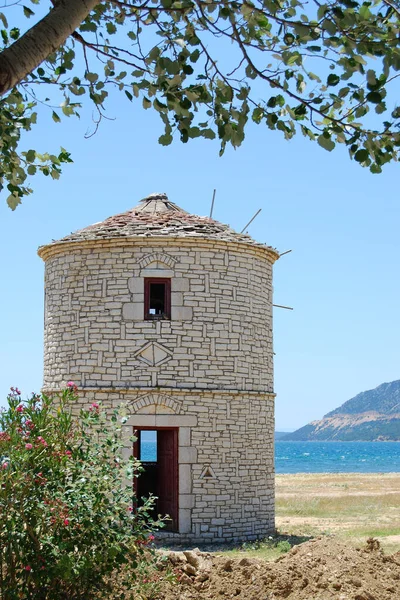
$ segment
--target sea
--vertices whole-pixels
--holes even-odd
[[[400,442],[293,442],[275,441],[275,465],[276,473],[284,474],[295,473],[347,473],[400,472]],[[143,441],[141,451],[142,461],[156,461],[156,441]]]

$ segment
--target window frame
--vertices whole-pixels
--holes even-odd
[[[154,321],[155,320],[171,320],[171,278],[151,277],[144,277],[144,320]],[[163,315],[150,315],[150,288],[151,284],[165,284],[164,301],[164,307],[165,309]]]

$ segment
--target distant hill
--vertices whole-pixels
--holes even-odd
[[[275,440],[279,440],[288,435],[288,432],[281,432],[275,431]]]
[[[286,441],[400,441],[400,379],[389,383],[385,383],[372,390],[362,392],[327,414],[320,420],[312,422],[299,429],[279,439]]]

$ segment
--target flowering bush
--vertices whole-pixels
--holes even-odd
[[[142,469],[136,459],[124,460],[121,421],[116,413],[108,421],[96,403],[77,417],[71,415],[71,405],[76,399],[76,387],[71,381],[64,392],[55,397],[33,395],[23,403],[19,390],[12,387],[7,407],[0,414],[0,600],[29,599],[41,600],[84,599],[97,597],[115,598],[107,583],[120,574],[131,578],[155,527],[159,527],[163,523],[152,521],[149,515],[152,505],[151,498],[138,508],[134,501],[131,483]]]

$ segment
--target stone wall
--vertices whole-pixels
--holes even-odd
[[[44,388],[57,388],[70,378],[82,387],[91,386],[130,387],[151,386],[273,391],[272,340],[272,265],[261,250],[236,244],[224,244],[217,242],[170,242],[166,253],[152,243],[145,246],[142,241],[136,245],[107,248],[98,243],[89,248],[71,245],[66,252],[49,258],[46,263],[45,292]],[[144,277],[172,277],[172,308],[171,321],[144,321]],[[160,362],[153,364],[146,359],[145,344],[151,342],[162,347]]]
[[[80,390],[82,406],[87,406],[92,402],[100,403],[109,410],[121,406],[128,417],[127,426],[127,439],[138,427],[179,427],[179,450],[178,454],[179,472],[179,533],[162,532],[159,536],[166,539],[193,543],[237,541],[261,539],[274,530],[274,398],[273,394],[220,392],[191,390],[173,390],[166,393],[159,389],[138,391],[96,390]],[[132,447],[127,445],[126,455],[132,454]]]
[[[263,537],[274,528],[274,414],[272,326],[272,262],[267,249],[244,244],[201,239],[135,240],[128,239],[52,245],[42,255],[46,259],[44,390],[55,391],[71,379],[78,385],[82,405],[101,401],[106,409],[126,404],[128,435],[140,427],[179,427],[179,534],[163,533],[163,537],[192,542],[208,541],[249,540]],[[144,321],[144,277],[171,277],[171,320]]]

